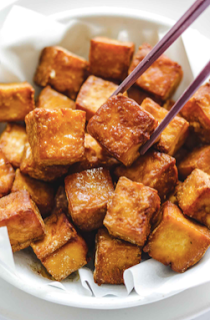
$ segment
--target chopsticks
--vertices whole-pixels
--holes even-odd
[[[197,0],[184,14],[167,33],[153,48],[149,53],[138,65],[126,78],[119,86],[116,90],[112,95],[113,96],[122,93],[130,88],[142,74],[146,71],[171,44],[183,33],[210,4],[210,0]],[[142,155],[146,152],[169,123],[176,115],[197,89],[207,77],[210,73],[210,61],[204,68],[183,94],[160,124],[156,129],[150,138],[145,145],[140,148],[140,154]]]

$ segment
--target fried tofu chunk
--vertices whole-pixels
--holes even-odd
[[[92,75],[88,77],[88,78],[84,83],[81,88],[78,94],[76,101],[76,108],[85,111],[87,120],[88,120],[95,114],[102,104],[104,104],[106,101],[118,87],[117,85],[109,81],[106,81],[100,78],[99,78]],[[123,94],[126,95],[128,94]]]
[[[88,62],[84,59],[68,51],[61,47],[55,46],[43,48],[40,58],[39,64],[36,71],[34,78],[35,83],[43,87],[47,85],[51,85],[57,91],[65,94],[74,100],[81,86],[85,79],[87,71],[88,66]]]
[[[12,123],[8,124],[7,125],[5,129],[2,133],[0,137],[0,147],[7,159],[13,166],[19,168],[23,154],[25,144],[27,137],[25,128],[23,126],[16,124],[10,124]]]
[[[177,152],[184,143],[189,133],[189,123],[184,119],[180,117],[176,116],[167,126],[163,131],[161,134],[159,141],[154,145],[155,148],[161,152],[167,153],[168,154],[172,156]],[[144,110],[148,112],[160,123],[165,117],[168,113],[168,111],[161,107],[152,100],[148,98],[147,98],[142,102],[141,106]]]
[[[41,92],[36,103],[36,107],[38,108],[53,109],[57,109],[67,108],[74,109],[76,108],[75,103],[74,101],[70,99],[66,96],[54,90],[49,86],[46,86]]]
[[[178,169],[180,177],[184,180],[185,179],[189,176],[194,169],[199,169],[203,171],[208,174],[210,174],[210,161],[209,163],[210,155],[210,146],[206,145],[198,148],[195,148],[192,152],[188,153],[179,163]]]
[[[20,165],[20,171],[24,174],[28,175],[31,177],[35,179],[44,181],[48,182],[53,181],[61,177],[67,173],[69,168],[69,166],[61,166],[57,165],[51,166],[41,166],[37,164],[34,160],[29,142],[27,141],[25,145],[23,154]]]
[[[105,79],[119,80],[123,80],[127,76],[129,67],[132,59],[135,47],[134,48],[134,43],[130,42],[123,42],[104,37],[96,37],[91,39],[90,48],[89,58],[90,66],[90,73],[96,76],[101,77]]]
[[[158,123],[151,114],[145,111],[133,100],[121,95],[110,97],[105,104],[104,103],[90,120],[87,127],[88,132],[114,157],[127,166],[131,165],[140,155],[139,149],[150,137]]]
[[[26,116],[26,128],[30,145],[32,150],[32,155],[36,163],[41,166],[60,165],[69,165],[75,162],[82,160],[85,151],[84,146],[85,124],[85,112],[78,110],[79,111],[68,109],[53,109],[55,110],[41,109],[38,108]]]
[[[205,143],[210,143],[210,82],[209,82],[204,85],[200,87],[186,104],[185,104],[180,113],[190,124],[193,128],[195,132],[199,135],[200,139]]]
[[[53,211],[53,213],[58,213],[60,210],[68,216],[68,201],[66,196],[65,189],[64,185],[60,185],[57,191],[55,198],[55,205]]]
[[[46,230],[46,234],[43,240],[37,241],[31,245],[36,255],[41,261],[47,270],[53,277],[55,280],[60,281],[64,279],[73,272],[77,270],[83,266],[87,263],[86,257],[87,253],[87,247],[85,241],[78,235],[76,231],[63,212],[59,210],[59,212],[53,214],[49,217],[44,220]]]
[[[160,105],[162,105],[163,102],[162,101],[159,97],[152,94],[146,91],[135,85],[132,85],[128,90],[128,97],[132,99],[138,103],[140,106],[144,99],[149,98],[151,99]]]
[[[124,284],[123,274],[125,270],[131,267],[140,263],[141,259],[141,251],[140,247],[132,244],[112,237],[105,228],[101,228],[103,229],[99,229],[96,238],[96,254],[95,261],[94,280],[98,285],[105,284]]]
[[[29,193],[26,191],[21,191],[19,192],[12,193],[0,199],[0,227],[6,226],[8,231],[9,237],[13,252],[18,251],[27,247],[34,241],[37,240],[42,239],[45,233],[45,228],[44,223],[38,209],[35,204],[31,199]]]
[[[141,183],[133,182],[125,177],[121,177],[116,186],[115,190],[108,203],[106,216],[103,223],[111,235],[113,236],[140,246],[144,245],[150,232],[151,226],[151,221],[153,217],[160,209],[160,199],[156,190],[145,186]]]
[[[164,55],[161,55],[141,76],[137,79],[136,84],[143,89],[157,96],[162,100],[166,100],[171,97],[171,96],[175,91],[179,84],[183,76],[183,72],[181,66]],[[141,47],[140,45],[138,52],[134,56],[131,65],[129,69],[129,74],[134,70],[137,65],[141,62],[152,49],[151,45],[144,43]]]
[[[115,171],[114,171],[117,177],[124,176],[133,181],[142,183],[146,186],[148,186],[157,190],[159,195],[162,200],[166,199],[166,196],[173,191],[178,181],[178,173],[176,165],[176,162],[174,158],[166,154],[158,152],[152,151],[148,151],[145,155],[141,156],[131,167],[127,168],[123,165],[116,167]]]
[[[1,150],[0,151],[0,198],[8,194],[10,191],[11,190],[15,175],[15,172],[13,168],[6,158],[5,157]]]
[[[112,180],[108,170],[101,168],[92,169],[69,175],[65,179],[65,189],[69,205],[69,212],[75,225],[82,230],[86,231],[90,231],[98,228],[103,226],[103,220],[105,216],[107,208],[107,203],[109,198],[114,190]]]
[[[210,244],[210,232],[206,227],[198,225],[197,223],[185,218],[177,206],[168,201],[162,205],[162,220],[158,226],[151,234],[148,242],[144,249],[153,259],[157,260],[165,265],[170,265],[174,271],[182,273],[199,261],[205,253]]]
[[[196,168],[178,188],[177,197],[179,206],[182,210],[184,214],[196,220],[205,225],[210,229],[210,176],[201,170]]]
[[[5,84],[1,83],[0,86],[0,122],[24,121],[27,114],[35,108],[34,99],[34,90],[32,86],[26,82],[21,83],[15,83]]]
[[[39,209],[42,216],[46,217],[52,211],[54,204],[54,190],[53,186],[45,182],[36,180],[25,175],[21,173],[19,169],[16,170],[15,179],[12,188],[11,192],[15,192],[24,190],[28,191],[32,199],[36,204]]]

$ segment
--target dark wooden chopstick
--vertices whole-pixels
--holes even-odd
[[[182,95],[174,105],[170,111],[156,129],[153,133],[150,138],[140,149],[140,154],[143,155],[150,148],[157,138],[173,118],[177,115],[184,105],[194,93],[203,82],[210,74],[210,60],[200,73],[185,91]]]
[[[112,95],[113,96],[124,92],[129,89],[144,72],[157,60],[160,55],[164,53],[169,46],[191,25],[210,4],[210,0],[197,0],[184,14],[166,34],[153,48],[150,52],[126,78],[119,86],[116,90]]]

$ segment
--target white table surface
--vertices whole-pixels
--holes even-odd
[[[138,319],[147,320],[159,319],[164,320],[181,320],[183,319],[210,320],[210,313],[207,309],[210,305],[210,284],[208,284],[191,289],[173,297],[167,299],[167,310],[166,307],[166,300],[148,305],[144,306],[127,309],[107,311],[79,309],[56,305],[50,303],[31,296],[13,287],[4,281],[0,279],[0,320],[49,320],[63,320],[68,318],[72,320],[82,319],[89,320],[93,320],[98,319],[103,320],[107,319],[124,320],[129,317],[132,320]],[[76,8],[96,6],[119,6],[151,12],[177,20],[180,16],[193,2],[192,0],[128,0],[108,0],[104,1],[96,0],[21,0],[0,0],[0,10],[4,10],[5,17],[13,3],[35,10],[40,12],[40,2],[42,5],[42,13],[49,15],[62,11]],[[206,36],[210,38],[210,8],[192,25]],[[197,316],[192,316],[196,309],[196,301],[202,301],[200,310],[197,310]],[[179,310],[180,303],[182,306],[184,316],[180,319]],[[3,21],[4,20],[0,20],[0,27]]]

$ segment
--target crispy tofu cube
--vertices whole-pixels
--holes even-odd
[[[55,205],[53,211],[53,213],[58,213],[60,210],[68,216],[68,201],[66,196],[65,189],[64,185],[60,185],[57,191],[55,198]]]
[[[185,179],[189,176],[194,169],[199,169],[207,173],[208,174],[210,174],[210,165],[209,161],[210,157],[210,146],[206,145],[198,148],[196,148],[191,152],[186,155],[179,163],[178,169],[180,177],[184,180]]]
[[[34,99],[34,90],[32,86],[26,82],[21,83],[15,83],[5,84],[1,83],[0,86],[0,122],[24,121],[27,114],[35,108]]]
[[[87,127],[88,132],[113,156],[127,166],[131,165],[140,155],[139,149],[150,137],[158,123],[151,114],[145,111],[133,100],[121,95],[110,97],[100,108],[90,120]]]
[[[178,181],[178,173],[176,165],[176,162],[174,158],[166,154],[158,152],[152,151],[148,151],[145,155],[140,157],[131,167],[127,168],[121,165],[121,166],[116,167],[115,172],[116,176],[119,177],[124,176],[133,181],[142,183],[146,186],[148,186],[157,190],[159,195],[162,200],[166,199],[166,196],[173,191]]]
[[[209,82],[204,85],[200,87],[182,109],[180,113],[190,124],[193,128],[196,133],[198,134],[202,141],[206,143],[210,143],[210,88],[210,82]]]
[[[154,259],[159,261],[165,265],[170,265],[173,270],[180,273],[185,271],[200,260],[210,245],[210,233],[208,229],[184,217],[179,208],[168,201],[162,205],[162,219],[159,225],[150,235],[149,240],[144,250],[146,252]]]
[[[196,220],[205,225],[210,229],[210,176],[201,170],[196,168],[178,188],[177,197],[179,206],[182,210],[184,214]]]
[[[89,169],[94,168],[103,167],[111,169],[114,166],[119,163],[115,158],[111,157],[109,153],[104,149],[103,149],[97,141],[90,135],[86,133],[85,134],[85,153],[83,161],[76,163],[72,166],[70,168],[70,172],[75,173],[73,172],[78,172]]]
[[[85,123],[85,112],[78,110],[79,111],[68,109],[53,109],[55,110],[41,109],[38,108],[26,116],[26,128],[30,145],[32,150],[32,155],[36,163],[43,166],[58,165],[69,165],[75,162],[82,160],[85,151],[84,147]]]
[[[129,67],[132,59],[135,47],[133,42],[123,42],[104,37],[96,37],[91,39],[90,48],[89,58],[90,66],[90,73],[105,79],[122,80],[127,76]]]
[[[106,101],[118,87],[117,85],[109,81],[106,81],[100,78],[99,78],[92,75],[88,77],[88,78],[82,86],[78,94],[76,101],[76,108],[85,111],[87,120],[88,120],[95,114],[102,104],[104,104]],[[127,94],[128,93],[123,94],[126,96]]]
[[[109,198],[114,190],[112,180],[108,170],[101,168],[92,169],[69,175],[65,179],[65,189],[69,205],[69,212],[75,225],[79,227],[82,230],[86,231],[90,231],[98,228],[103,226],[103,220],[105,216],[107,208],[107,203]]]
[[[98,285],[105,284],[124,284],[123,274],[125,270],[131,267],[140,263],[141,259],[141,248],[137,246],[132,244],[112,237],[105,228],[101,228],[103,229],[99,229],[96,238],[96,252],[95,263],[94,280]]]
[[[36,204],[40,211],[40,212],[44,217],[48,215],[52,210],[54,205],[54,190],[53,186],[50,185],[45,182],[36,180],[25,175],[21,173],[19,169],[16,170],[15,179],[12,188],[11,192],[15,192],[24,190],[28,191],[32,199]]]
[[[108,203],[106,216],[103,223],[111,235],[113,236],[140,246],[144,245],[150,232],[151,226],[151,221],[153,217],[160,209],[160,199],[156,190],[145,186],[141,183],[133,182],[125,177],[121,177],[118,182],[114,192]]]
[[[86,76],[88,66],[88,62],[84,59],[68,51],[61,47],[55,46],[43,48],[38,66],[34,78],[35,83],[43,87],[50,85],[59,92],[67,94],[70,98],[75,99],[76,96]]]
[[[35,204],[31,199],[29,193],[26,191],[22,191],[18,192],[12,193],[0,199],[0,227],[6,226],[8,230],[9,237],[13,252],[18,251],[27,247],[34,241],[43,238],[45,232],[45,228],[44,223],[38,209]]]
[[[41,92],[36,103],[36,107],[40,108],[51,109],[59,109],[66,108],[75,109],[75,102],[64,95],[54,90],[49,86],[46,86]]]
[[[15,175],[15,172],[13,168],[6,158],[5,157],[1,150],[0,151],[0,198],[8,194],[10,191],[11,190]]]
[[[140,106],[144,99],[149,98],[151,99],[160,105],[162,105],[163,102],[162,101],[159,97],[152,94],[146,91],[135,85],[132,85],[128,90],[128,97],[132,99],[138,103]]]
[[[24,148],[27,137],[25,128],[23,126],[16,124],[7,124],[6,128],[5,129],[2,133],[0,137],[0,147],[7,159],[14,167],[20,167],[21,160],[23,155]]]
[[[166,153],[172,156],[175,154],[184,143],[189,133],[189,123],[184,119],[180,117],[176,116],[168,125],[163,131],[161,134],[159,141],[156,143],[154,147],[158,150],[162,152]],[[148,98],[147,98],[142,102],[141,106],[144,110],[148,112],[160,123],[165,117],[168,113],[168,111],[161,107],[152,100]]]
[[[39,180],[46,181],[50,182],[55,180],[64,175],[68,172],[69,166],[61,166],[57,165],[51,166],[41,166],[37,164],[34,160],[29,142],[27,141],[25,145],[23,154],[20,165],[20,171],[24,174],[28,175],[33,178]]]
[[[179,84],[183,76],[183,72],[181,66],[164,55],[161,55],[141,76],[137,79],[136,84],[143,89],[159,97],[160,99],[165,100],[171,97],[171,96],[175,91]],[[138,52],[134,56],[131,65],[129,69],[129,74],[134,70],[137,65],[141,62],[152,49],[150,45],[146,43],[139,47]]]

